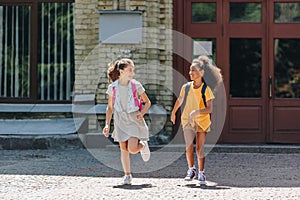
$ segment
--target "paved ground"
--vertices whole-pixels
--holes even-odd
[[[189,182],[182,181],[186,171],[186,164],[185,157],[182,152],[167,152],[153,153],[149,163],[143,163],[138,155],[131,156],[134,172],[133,186],[124,186],[120,184],[122,174],[118,155],[118,151],[108,150],[99,152],[82,149],[71,149],[57,150],[0,150],[0,199],[57,199],[64,200],[71,199],[75,200],[80,199],[193,199],[290,199],[300,200],[300,154],[277,154],[255,153],[209,153],[206,160],[206,172],[208,180],[208,186],[204,187],[198,185],[197,181]]]

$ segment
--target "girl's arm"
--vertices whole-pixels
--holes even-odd
[[[178,109],[182,104],[183,100],[183,97],[179,96],[175,103],[174,107],[171,114],[171,120],[173,124],[175,124],[176,118],[176,113]]]
[[[208,114],[212,113],[213,109],[213,100],[210,100],[206,102],[207,107],[203,109],[199,110],[193,110],[190,114],[189,118],[189,122],[193,122],[194,118],[201,113],[202,114]]]
[[[103,135],[104,133],[105,137],[108,137],[109,135],[110,128],[110,124],[112,116],[113,108],[112,100],[112,96],[109,95],[108,100],[108,104],[106,110],[106,117],[105,126],[103,130]]]
[[[144,103],[144,105],[142,111],[137,115],[137,119],[139,120],[143,119],[143,117],[147,112],[150,108],[151,106],[151,102],[148,97],[146,93],[147,92],[143,92],[141,95],[142,100]]]

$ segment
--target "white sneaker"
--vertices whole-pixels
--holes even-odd
[[[132,175],[131,174],[129,175],[124,175],[123,180],[123,185],[131,185],[132,179]]]
[[[148,144],[148,142],[146,141],[141,141],[139,142],[145,146],[140,150],[142,151],[140,151],[142,159],[146,162],[150,159],[150,150]]]

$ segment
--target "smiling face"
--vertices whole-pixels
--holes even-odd
[[[120,69],[120,79],[122,79],[128,81],[132,80],[135,74],[134,69],[135,71],[135,67],[133,65],[129,65],[129,63],[127,66],[122,69]]]
[[[204,75],[204,70],[199,68],[195,65],[194,66],[192,62],[192,65],[190,66],[190,70],[189,72],[190,78],[192,81],[196,80],[200,78],[201,79]]]

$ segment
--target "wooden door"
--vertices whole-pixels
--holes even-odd
[[[254,143],[262,143],[266,141],[267,125],[267,103],[268,99],[266,74],[268,74],[266,29],[267,25],[266,18],[266,1],[247,1],[241,0],[237,1],[227,0],[223,0],[224,28],[223,42],[224,46],[222,55],[224,71],[228,80],[225,80],[228,92],[227,95],[228,100],[227,121],[223,136],[223,142]]]
[[[270,50],[268,56],[270,61],[269,66],[269,106],[269,132],[267,141],[275,143],[300,143],[300,63],[300,59],[299,55],[300,49],[300,1],[285,1],[273,0],[268,2],[269,13],[268,17],[269,31],[268,29],[269,37],[268,41]]]
[[[211,0],[188,0],[175,2],[175,29],[193,38],[193,42],[211,42],[211,52],[208,52],[218,67],[222,69],[227,98],[227,113],[225,125],[219,142],[228,143],[300,143],[300,125],[299,121],[300,113],[300,58],[296,52],[299,52],[300,36],[299,32],[300,28],[300,1],[270,0],[225,0],[221,1]],[[175,59],[178,70],[188,78],[188,70],[183,69],[190,64],[186,59]],[[190,60],[197,55],[192,49],[194,44],[184,44],[184,52],[190,55]]]

